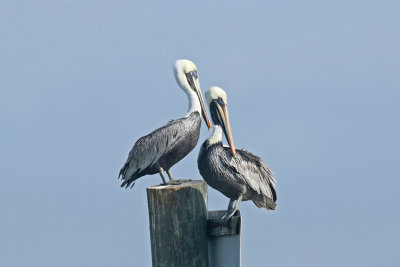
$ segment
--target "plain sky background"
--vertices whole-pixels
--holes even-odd
[[[232,130],[236,147],[245,148],[262,157],[277,177],[278,209],[272,212],[260,209],[250,202],[242,203],[242,266],[399,266],[400,220],[400,181],[399,177],[400,151],[400,1],[249,1],[238,3],[231,1],[92,1],[21,1],[1,0],[0,9],[0,266],[151,266],[146,188],[161,181],[158,175],[142,177],[131,190],[120,189],[117,175],[134,141],[172,119],[181,117],[187,112],[187,99],[174,80],[172,65],[177,58],[189,58],[196,63],[203,92],[213,85],[221,86],[227,92]],[[201,179],[196,166],[199,145],[171,170],[176,177]],[[227,208],[228,199],[215,190],[209,189],[209,206],[210,210]],[[200,143],[210,135],[203,122]]]

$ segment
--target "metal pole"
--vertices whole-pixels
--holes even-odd
[[[221,224],[220,218],[225,214],[226,210],[219,211],[208,211],[208,220],[207,224],[209,240],[208,242],[209,254],[209,267],[240,267],[241,241],[240,237],[241,227],[241,218],[239,210],[235,214],[226,224]]]
[[[207,226],[207,184],[203,181],[191,181],[178,185],[169,185],[165,186],[161,185],[148,187],[147,191],[149,215],[152,258],[152,263],[153,267],[208,267]]]

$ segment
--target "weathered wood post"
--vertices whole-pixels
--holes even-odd
[[[152,263],[153,267],[192,267],[190,266],[208,267],[208,249],[207,226],[207,184],[203,181],[191,181],[178,185],[161,185],[148,187],[147,191],[149,215],[152,258]]]
[[[240,238],[241,226],[241,218],[239,210],[231,218],[228,222],[223,224],[220,222],[220,218],[225,214],[226,210],[222,210],[218,211],[208,211],[208,222],[209,248],[209,267],[240,267],[241,242]]]

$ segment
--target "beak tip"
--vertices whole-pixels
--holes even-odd
[[[209,131],[210,129],[211,131],[212,127],[208,119],[207,118],[206,123]]]

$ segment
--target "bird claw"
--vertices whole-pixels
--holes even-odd
[[[224,218],[225,217],[221,218],[221,224],[228,224],[226,223],[230,220],[229,219],[228,217]]]
[[[170,180],[170,181],[166,183],[169,185],[179,185],[182,183],[178,180]]]
[[[228,211],[222,216],[221,221],[222,224],[226,224],[233,215],[234,210],[232,209]]]
[[[189,182],[193,180],[191,179],[182,179],[178,180],[174,180],[176,181],[180,181],[182,183]]]
[[[171,180],[163,184],[164,185],[179,185],[186,182],[193,181],[190,179],[183,179],[177,180],[173,179],[175,180]]]

